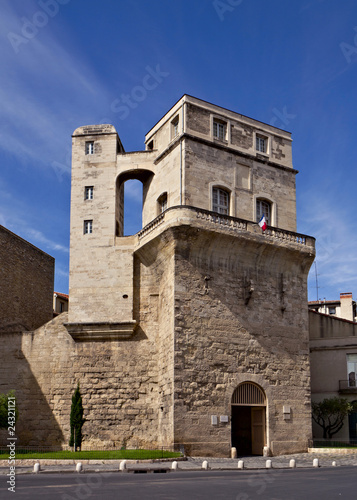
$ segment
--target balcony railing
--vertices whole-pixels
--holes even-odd
[[[357,394],[357,388],[356,381],[354,380],[339,380],[339,391],[340,393],[349,394]]]
[[[258,224],[254,222],[194,207],[190,206],[175,206],[169,208],[163,213],[148,223],[138,234],[139,240],[154,230],[158,226],[165,222],[169,221],[173,216],[172,211],[180,211],[180,218],[199,219],[221,228],[226,228],[230,230],[241,234],[245,232],[247,233],[263,235],[265,238],[295,243],[296,244],[309,247],[313,250],[315,246],[315,238],[279,228],[269,226],[263,233]]]

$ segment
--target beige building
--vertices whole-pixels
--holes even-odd
[[[340,293],[340,297],[339,300],[326,300],[326,299],[315,301],[309,301],[308,305],[309,309],[323,314],[328,314],[340,318],[355,322],[357,321],[356,312],[356,303],[353,299],[352,293],[348,292],[349,293]]]
[[[39,405],[54,417],[44,422],[39,418],[25,430],[18,426],[23,441],[65,444],[69,437],[69,416],[72,391],[80,381],[86,422],[83,429],[86,446],[175,446],[189,453],[228,456],[233,445],[240,454],[262,454],[264,446],[273,454],[305,451],[311,438],[310,374],[307,298],[307,275],[315,254],[313,238],[296,233],[295,171],[292,165],[290,133],[185,94],[145,136],[145,151],[126,153],[113,125],[80,126],[73,134],[69,310],[29,335],[21,336],[21,350],[43,395]],[[131,236],[124,236],[124,183],[136,178],[143,183],[142,230]],[[264,214],[269,227],[263,233],[257,222]],[[19,399],[26,414],[26,401],[19,388]]]
[[[53,310],[54,316],[68,311],[68,306],[69,298],[68,294],[64,294],[59,292],[54,292],[53,295]]]
[[[357,326],[356,322],[309,310],[311,381],[312,400],[318,402],[326,398],[337,397],[345,398],[351,402],[357,401]],[[342,430],[334,435],[332,439],[357,443],[357,410],[346,417]],[[313,426],[314,439],[322,438],[322,430],[314,421]]]

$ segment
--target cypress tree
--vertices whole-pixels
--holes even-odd
[[[82,398],[81,396],[79,382],[76,388],[72,397],[72,401],[70,417],[70,422],[71,434],[69,444],[70,446],[74,446],[74,451],[81,447],[82,437],[82,432],[81,430],[85,420],[83,417],[83,413]]]

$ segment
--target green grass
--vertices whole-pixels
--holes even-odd
[[[352,444],[341,441],[324,441],[314,440],[313,443],[313,447],[316,448],[321,448],[342,449],[356,449],[357,447],[357,446],[351,443]]]
[[[100,460],[131,459],[135,460],[169,458],[176,458],[181,456],[181,453],[162,450],[117,450],[81,451],[75,452],[63,450],[61,451],[47,451],[41,452],[21,450],[20,447],[16,452],[16,459],[69,459],[93,459]],[[8,459],[9,455],[7,451],[0,451],[0,459]]]
[[[63,460],[76,460],[80,459],[85,460],[119,460],[125,459],[132,460],[143,460],[157,458],[176,458],[181,456],[181,453],[172,451],[158,450],[121,450],[77,451],[76,452],[64,450],[60,451],[46,451],[42,452],[38,451],[28,451],[20,449],[16,451],[16,459],[37,458],[45,458]],[[8,460],[9,456],[7,451],[0,451],[0,459]]]

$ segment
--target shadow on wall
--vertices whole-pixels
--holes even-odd
[[[33,333],[1,333],[0,338],[0,393],[6,393],[11,390],[15,390],[16,404],[20,414],[16,424],[17,450],[22,446],[56,446],[60,447],[64,440],[63,434],[53,414],[50,406],[40,387],[22,350],[23,335],[33,335]],[[7,429],[0,431],[0,446],[6,446],[9,435]],[[49,362],[45,358],[41,361],[45,364]],[[41,358],[40,351],[37,356]],[[51,384],[50,378],[47,383]]]

